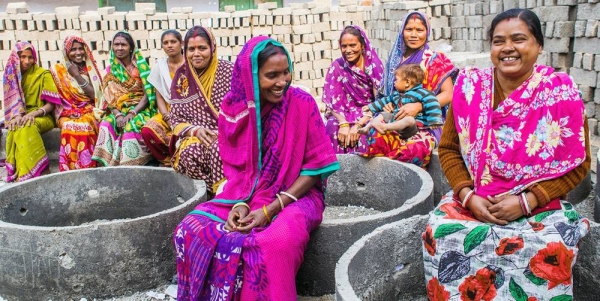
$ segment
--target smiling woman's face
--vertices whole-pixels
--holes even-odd
[[[286,86],[291,80],[291,75],[289,68],[288,58],[285,54],[277,53],[268,57],[268,58],[258,71],[259,84],[260,88],[260,97],[261,103],[267,102],[276,104],[282,101],[284,91]]]
[[[527,79],[533,71],[533,67],[536,62],[539,55],[542,51],[542,47],[537,41],[525,22],[518,18],[511,18],[499,22],[495,28],[492,36],[490,57],[493,64],[497,69],[498,75],[504,78],[521,82]]]
[[[408,21],[405,26],[403,32],[404,41],[406,46],[411,49],[418,49],[422,47],[426,43],[427,37],[427,29],[425,25],[421,19],[411,16],[410,16]]]

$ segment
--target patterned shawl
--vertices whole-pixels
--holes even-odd
[[[466,68],[459,74],[454,91],[452,105],[463,158],[474,182],[475,190],[481,196],[492,195],[515,194],[521,192],[534,183],[562,176],[582,163],[585,159],[584,108],[583,102],[573,81],[566,73],[556,72],[550,66],[535,66],[531,76],[493,111],[494,68],[479,69],[472,67]]]
[[[79,108],[83,108],[90,103],[100,110],[100,100],[102,97],[102,80],[95,60],[89,47],[81,37],[73,36],[69,36],[65,39],[63,51],[64,63],[57,63],[50,69],[58,90],[62,97],[66,101],[64,105],[57,108],[58,110],[67,109],[74,107]],[[68,68],[72,63],[68,57],[68,54],[73,46],[73,42],[78,42],[83,45],[86,57],[85,62],[85,69],[89,76],[90,84],[94,89],[95,99],[91,101],[74,77],[68,72]],[[56,116],[60,116],[59,112]]]
[[[383,76],[383,65],[365,33],[360,27],[353,25],[351,26],[359,30],[365,42],[364,48],[364,72],[358,67],[349,63],[343,55],[332,63],[326,75],[322,100],[328,109],[340,114],[343,114],[348,122],[354,122],[362,115],[361,108],[374,100],[374,89],[379,90]]]
[[[148,107],[155,111],[156,105],[156,97],[154,88],[148,81],[148,77],[150,73],[150,68],[144,57],[139,49],[135,48],[133,54],[132,59],[135,63],[140,75],[145,93],[148,98]],[[109,61],[110,63],[110,72],[105,79],[102,90],[104,90],[108,84],[109,80],[113,77],[122,84],[126,82],[131,78],[125,67],[115,55],[113,50],[111,48]],[[106,104],[102,103],[101,107],[106,107]]]
[[[420,64],[421,68],[425,71],[425,77],[423,82],[423,86],[437,95],[441,88],[442,83],[449,77],[454,78],[458,71],[447,57],[443,53],[432,51],[427,43],[431,35],[431,28],[428,17],[423,13],[415,11],[410,11],[403,21],[396,41],[390,52],[386,67],[384,85],[384,91],[385,95],[389,95],[394,91],[395,71],[398,66],[402,64]],[[427,33],[426,42],[421,49],[417,50],[408,58],[404,61],[402,61],[404,53],[406,52],[406,46],[404,42],[404,37],[403,33],[407,23],[415,15],[419,16],[426,22]]]
[[[201,97],[210,109],[211,116],[214,117],[215,123],[218,119],[219,109],[211,99],[213,87],[217,73],[217,69],[219,62],[217,55],[215,40],[210,30],[200,26],[194,26],[190,31],[199,28],[203,30],[209,35],[210,39],[209,43],[211,46],[212,56],[208,66],[200,75],[198,75],[190,60],[186,57],[186,61],[176,72],[171,87],[171,96],[172,102],[186,102],[195,101]],[[179,123],[173,130],[174,135],[181,136],[193,125],[189,123]],[[187,42],[184,46],[184,53],[187,53]]]
[[[59,95],[53,82],[48,82],[44,81],[44,74],[49,71],[34,64],[27,71],[27,82],[25,86],[29,88],[24,91],[22,87],[23,81],[23,76],[21,72],[20,63],[19,52],[28,49],[32,51],[33,58],[37,62],[37,53],[33,45],[26,41],[22,41],[16,43],[7,61],[4,71],[3,77],[4,101],[3,105],[6,123],[14,117],[18,115],[23,115],[27,113],[27,108],[26,103],[28,98],[38,98],[44,101],[56,104],[60,104],[61,100]]]
[[[224,174],[228,180],[222,192],[212,201],[231,204],[243,201],[250,201],[254,204],[267,204],[273,201],[277,192],[289,188],[299,175],[320,176],[324,179],[340,167],[326,133],[324,125],[315,101],[312,96],[298,88],[290,87],[285,91],[282,102],[274,105],[269,103],[262,110],[260,105],[257,63],[257,57],[267,44],[281,45],[265,36],[257,36],[248,41],[239,54],[234,67],[230,93],[225,97],[219,117],[219,146],[223,163]]]

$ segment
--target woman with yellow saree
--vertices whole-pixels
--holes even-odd
[[[89,47],[81,37],[69,36],[65,40],[63,49],[64,63],[57,63],[50,69],[60,95],[64,100],[64,105],[56,107],[57,125],[61,130],[61,139],[59,157],[59,171],[96,167],[96,161],[91,160],[96,142],[98,129],[96,116],[101,117],[102,109],[96,106],[100,105],[102,81],[95,61]]]
[[[28,42],[17,42],[7,61],[3,76],[4,92],[4,111],[8,132],[6,143],[6,158],[7,182],[22,181],[36,177],[49,170],[49,162],[41,135],[55,127],[54,119],[51,114],[56,104],[60,104],[60,98],[49,71],[37,65],[37,54],[33,46]]]
[[[147,79],[150,72],[150,68],[139,50],[135,48],[135,44],[131,35],[125,32],[118,32],[113,39],[110,55],[110,71],[104,79],[102,85],[104,104],[109,111],[109,115],[103,118],[99,126],[98,138],[92,159],[104,166],[131,165],[144,165],[153,158],[144,143],[140,132],[142,128],[149,119],[156,114],[156,99],[154,89]]]

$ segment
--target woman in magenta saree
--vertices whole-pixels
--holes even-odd
[[[357,121],[363,116],[362,107],[372,102],[375,98],[377,91],[381,86],[384,72],[382,63],[363,30],[354,24],[346,27],[341,33],[339,43],[342,56],[334,61],[328,69],[323,90],[322,100],[326,107],[326,129],[336,153],[364,153],[367,149],[367,143],[366,136],[357,134],[358,128]]]
[[[263,36],[252,39],[245,45],[237,59],[233,72],[232,89],[223,102],[219,116],[218,139],[225,175],[228,180],[223,191],[212,200],[202,204],[184,218],[175,231],[174,241],[177,259],[178,285],[178,300],[296,300],[295,276],[302,262],[310,232],[322,222],[325,178],[340,167],[325,131],[325,128],[314,99],[300,89],[289,87],[291,79],[291,63],[286,50],[278,42]]]

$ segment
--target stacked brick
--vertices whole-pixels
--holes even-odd
[[[381,5],[373,7],[365,12],[365,19],[367,34],[372,42],[382,60],[387,60],[390,51],[397,38],[402,21],[408,12],[414,10],[422,12],[429,16],[432,29],[430,41],[430,46],[435,49],[439,47],[443,44],[451,44],[450,40],[452,32],[449,24],[452,8],[452,0],[435,0],[427,2],[421,1],[411,1],[381,0]]]
[[[4,67],[15,41],[28,39],[38,49],[41,65],[46,68],[62,59],[62,47],[64,38],[69,35],[80,35],[88,42],[102,70],[108,65],[110,42],[116,31],[128,30],[137,42],[140,49],[154,64],[154,59],[165,55],[161,48],[160,36],[165,29],[175,28],[183,34],[194,25],[203,25],[213,30],[218,48],[218,56],[233,62],[247,40],[256,35],[268,35],[284,44],[291,54],[294,67],[294,83],[309,88],[315,96],[321,95],[325,76],[331,61],[341,56],[338,43],[340,33],[346,25],[356,24],[365,29],[377,52],[384,62],[398,34],[400,24],[409,9],[425,12],[431,19],[432,33],[430,44],[436,50],[442,44],[451,44],[453,52],[488,52],[490,47],[486,34],[494,16],[504,10],[517,7],[529,8],[536,12],[542,22],[545,39],[544,55],[540,56],[539,63],[551,65],[559,70],[571,72],[583,95],[591,127],[597,134],[597,121],[600,117],[600,30],[600,4],[593,0],[441,0],[422,1],[379,0],[372,6],[361,6],[362,0],[338,0],[338,6],[331,6],[330,1],[315,0],[308,3],[291,3],[289,7],[279,8],[273,3],[263,3],[255,10],[237,11],[232,7],[227,7],[225,12],[193,12],[190,7],[179,7],[171,9],[170,13],[157,13],[154,4],[138,3],[133,12],[117,12],[111,7],[100,8],[96,11],[80,12],[78,7],[58,7],[55,13],[30,13],[26,3],[9,3],[5,13],[0,13],[0,73]]]
[[[597,125],[600,118],[600,29],[600,4],[593,0],[588,0],[588,3],[581,3],[586,0],[582,0],[577,7],[576,20],[574,25],[574,29],[570,37],[574,37],[573,47],[572,51],[574,52],[572,67],[570,70],[570,74],[578,84],[581,92],[586,103],[586,112],[589,117],[595,117],[589,119],[590,129],[594,129],[594,134],[597,135],[599,130]]]
[[[284,8],[277,8],[276,3],[262,3],[256,9],[244,11],[235,11],[229,6],[225,12],[193,12],[191,7],[173,7],[169,13],[157,13],[154,4],[138,3],[134,12],[116,12],[113,7],[100,8],[96,11],[80,12],[78,7],[61,7],[56,9],[56,13],[30,13],[26,3],[12,3],[5,13],[0,13],[0,64],[2,69],[15,41],[20,40],[30,40],[38,50],[41,65],[46,68],[62,60],[62,46],[65,37],[69,35],[82,36],[90,46],[100,68],[104,69],[108,64],[111,39],[118,31],[127,30],[137,42],[137,46],[149,59],[152,66],[155,58],[164,57],[160,39],[162,32],[167,29],[177,29],[184,35],[188,29],[195,25],[202,25],[212,29],[218,48],[218,56],[227,60],[234,61],[244,44],[251,38],[258,35],[267,35],[281,42],[291,52],[294,66],[294,78],[295,84],[306,86],[316,95],[321,95],[326,72],[332,60],[340,55],[337,50],[339,33],[346,25],[357,24],[364,28],[364,7],[358,5],[358,0],[341,0],[338,7],[331,7],[330,3],[319,1],[291,5]]]

